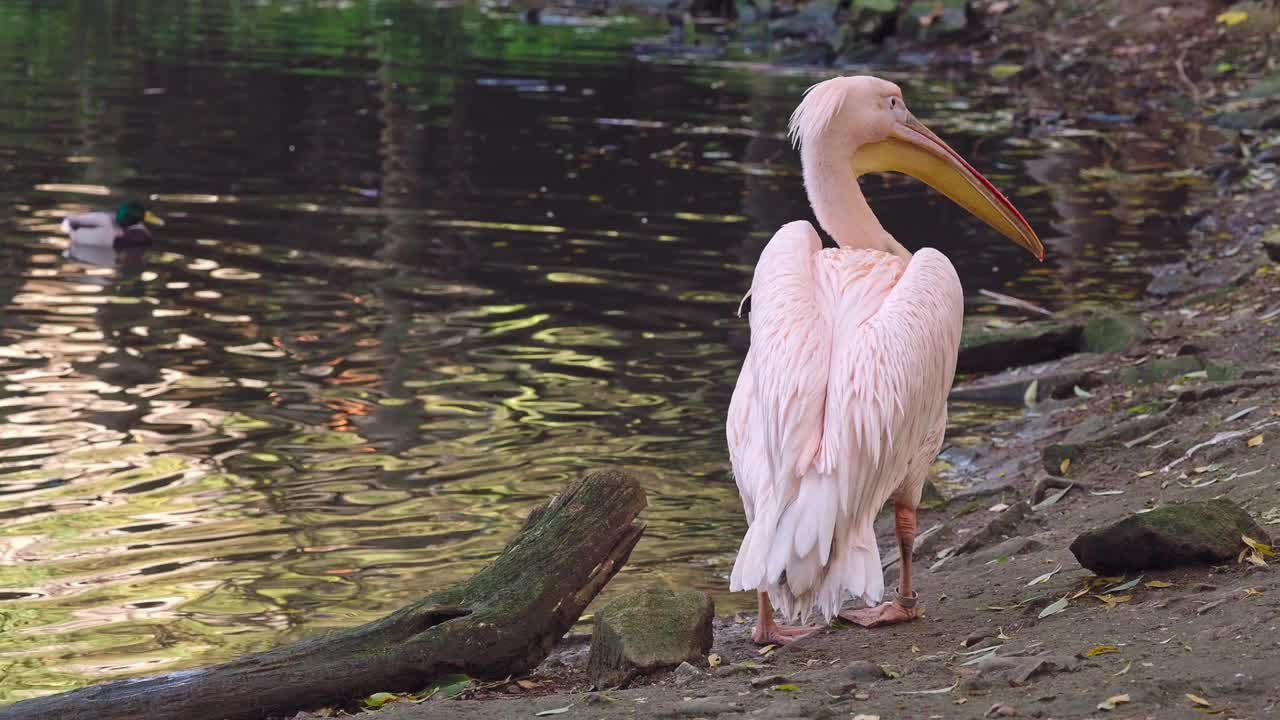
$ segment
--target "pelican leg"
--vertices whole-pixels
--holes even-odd
[[[900,579],[897,598],[874,607],[841,612],[839,617],[867,628],[909,621],[918,617],[917,605],[918,594],[913,591],[911,580],[911,566],[916,524],[916,509],[901,502],[895,501],[895,531],[899,546],[901,560]]]
[[[818,630],[818,626],[790,626],[777,624],[773,618],[773,610],[766,592],[760,591],[758,595],[758,621],[752,633],[752,638],[755,643],[763,645],[772,644],[787,644],[812,634]]]

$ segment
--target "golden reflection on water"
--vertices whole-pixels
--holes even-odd
[[[0,241],[0,702],[126,675],[193,667],[373,618],[474,572],[500,550],[527,512],[592,467],[613,466],[637,473],[649,496],[648,531],[605,597],[653,582],[710,591],[722,612],[751,606],[750,594],[728,595],[726,579],[745,524],[724,449],[723,419],[747,340],[746,321],[734,315],[761,247],[780,223],[808,216],[794,155],[783,133],[787,114],[817,71],[713,62],[707,69],[639,64],[629,56],[631,35],[537,27],[486,18],[472,5],[413,12],[385,25],[370,7],[289,10],[271,2],[237,4],[239,14],[200,16],[199,27],[224,26],[268,49],[207,48],[246,61],[232,68],[146,60],[171,50],[186,16],[133,24],[110,60],[75,35],[96,6],[52,3],[8,12],[0,31],[56,43],[43,60],[70,64],[17,73],[24,45],[0,43],[0,76],[29,106],[0,108],[0,153],[20,189],[0,190],[9,221]],[[1175,204],[1188,180],[1141,153],[1129,159],[1084,136],[1034,141],[983,142],[979,163],[1000,186],[1033,187],[1019,204],[1054,247],[1051,265],[1033,266],[1014,248],[972,241],[973,227],[917,187],[871,178],[867,185],[892,231],[951,251],[971,292],[986,286],[1059,307],[1131,296],[1144,276],[1127,258],[1152,241],[1170,243],[1142,204],[1150,196]],[[85,255],[57,233],[63,215],[143,197],[168,221],[150,251]],[[1007,110],[954,104],[967,88],[931,85],[911,88],[917,112],[950,102],[957,115],[939,125],[966,155],[980,134],[1013,133]],[[1010,412],[958,407],[951,417],[957,444],[989,442],[977,428]],[[529,58],[490,42],[498,27],[525,40]],[[201,33],[180,41],[217,44],[229,34]],[[336,70],[332,76],[310,73],[308,61]],[[46,20],[73,33],[37,32]],[[363,46],[365,36],[381,38],[377,54]]]

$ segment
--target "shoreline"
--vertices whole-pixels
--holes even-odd
[[[945,488],[949,472],[985,478],[985,483],[920,514],[921,529],[939,528],[916,548],[926,618],[906,625],[874,630],[835,628],[764,655],[748,639],[751,616],[717,616],[713,651],[724,665],[682,677],[662,671],[621,690],[590,692],[584,637],[570,635],[522,687],[513,682],[484,684],[453,699],[391,703],[379,712],[387,718],[523,717],[567,707],[564,717],[1079,717],[1109,713],[1117,717],[1200,717],[1207,709],[1231,717],[1265,717],[1280,703],[1274,641],[1255,629],[1280,606],[1280,582],[1270,568],[1235,562],[1147,571],[1125,599],[1090,588],[1095,576],[1079,566],[1067,547],[1079,533],[1152,508],[1220,497],[1234,500],[1264,526],[1280,524],[1280,356],[1280,254],[1263,240],[1280,245],[1280,202],[1274,194],[1278,148],[1247,122],[1270,123],[1276,100],[1250,95],[1250,88],[1280,79],[1260,64],[1216,85],[1190,79],[1186,59],[1212,51],[1212,40],[1235,27],[1202,23],[1220,9],[1202,4],[1200,17],[1173,28],[1146,27],[1123,41],[1108,33],[1104,16],[1116,3],[1094,3],[1094,27],[1113,56],[1123,58],[1125,48],[1147,47],[1163,69],[1143,111],[1129,114],[1134,98],[1111,98],[1079,78],[1047,72],[1042,58],[1066,42],[1027,16],[982,42],[963,44],[977,58],[1008,56],[1008,46],[1038,44],[1040,70],[1033,80],[1079,99],[1075,114],[1132,117],[1165,109],[1184,118],[1174,133],[1199,134],[1212,125],[1227,138],[1182,215],[1190,226],[1186,257],[1159,264],[1147,292],[1115,311],[1140,321],[1143,337],[1122,352],[1070,357],[1090,383],[1040,397],[1022,416],[977,429],[991,439],[987,447],[944,450],[936,481]],[[1049,658],[1018,683],[971,661],[985,645],[1011,665]],[[1161,47],[1158,41],[1189,22],[1201,22],[1202,40]],[[851,677],[849,662],[871,660],[886,671]],[[1039,616],[1056,599],[1073,597],[1063,612]],[[1063,441],[1093,417],[1093,436]],[[892,531],[883,519],[876,526],[882,549]],[[1224,429],[1240,434],[1229,441],[1205,445]],[[1054,453],[1072,444],[1072,462],[1063,464]],[[933,46],[943,55],[958,51],[945,40]],[[1029,116],[1044,93],[1032,91]],[[1110,711],[1097,706],[1122,694]]]

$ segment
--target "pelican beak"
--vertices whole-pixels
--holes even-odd
[[[146,211],[144,215],[144,222],[150,225],[159,226],[163,226],[165,223],[160,217],[150,211]]]
[[[897,123],[887,139],[860,147],[855,154],[854,167],[856,174],[888,171],[905,173],[929,185],[1043,261],[1044,247],[1037,235],[1023,216],[995,186],[911,114],[907,113],[905,120]]]

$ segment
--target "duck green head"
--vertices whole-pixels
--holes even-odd
[[[118,226],[127,228],[144,222],[153,225],[161,226],[165,222],[144,207],[141,203],[133,201],[121,204],[117,209],[115,219]]]

